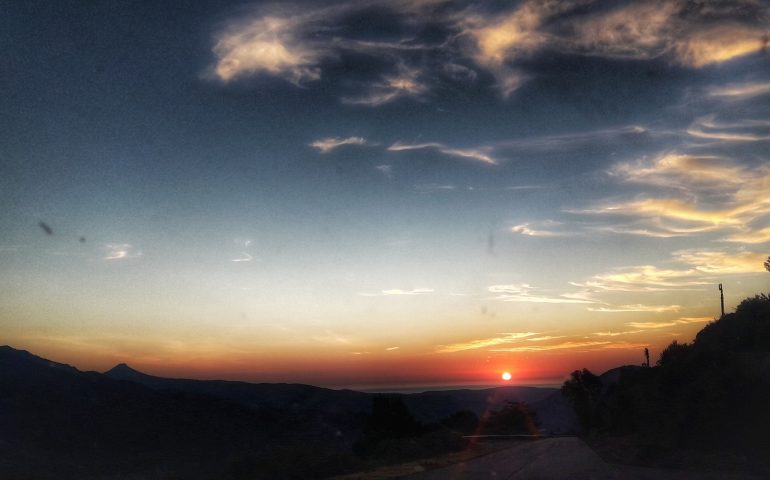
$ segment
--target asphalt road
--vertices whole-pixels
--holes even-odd
[[[548,480],[552,479],[591,480],[621,479],[660,480],[686,480],[693,479],[716,480],[752,479],[759,478],[727,472],[687,472],[609,464],[603,460],[578,437],[557,437],[519,443],[514,447],[445,468],[423,472],[405,477],[410,480]]]

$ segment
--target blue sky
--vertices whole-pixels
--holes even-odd
[[[770,253],[770,213],[768,4],[754,1],[552,2],[456,2],[403,0],[351,2],[115,2],[96,5],[30,2],[3,5],[0,116],[0,335],[8,342],[89,368],[106,368],[120,359],[159,373],[347,385],[388,382],[485,381],[501,369],[519,370],[519,381],[556,378],[585,365],[598,369],[638,359],[645,345],[657,351],[672,340],[687,341],[718,312],[717,283],[725,284],[728,309],[745,297],[768,289],[762,262]]]

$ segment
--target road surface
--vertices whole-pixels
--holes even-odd
[[[578,437],[556,437],[521,443],[511,448],[473,459],[466,462],[435,470],[418,473],[404,478],[410,480],[546,480],[554,479],[589,480],[629,479],[652,480],[687,480],[694,479],[715,480],[754,479],[759,477],[737,474],[730,472],[690,472],[661,469],[636,467],[606,463]]]

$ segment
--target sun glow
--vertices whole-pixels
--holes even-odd
[[[503,372],[501,376],[502,380],[506,381],[510,381],[512,377],[511,373],[506,371],[507,372]]]

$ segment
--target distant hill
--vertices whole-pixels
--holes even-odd
[[[373,394],[347,390],[335,390],[302,384],[266,383],[257,384],[233,381],[176,379],[151,376],[138,371],[125,364],[119,364],[103,374],[109,378],[134,382],[158,390],[175,390],[226,398],[256,408],[281,408],[299,411],[317,410],[327,413],[370,413]],[[419,421],[426,423],[435,422],[464,409],[480,415],[489,410],[502,407],[507,402],[520,402],[535,404],[556,392],[556,388],[545,388],[512,386],[507,387],[434,391],[406,394],[388,394],[401,397],[413,416]]]
[[[334,390],[309,385],[280,383],[252,383],[233,381],[177,379],[158,377],[145,374],[134,369],[125,364],[119,364],[103,374],[109,378],[137,383],[155,390],[166,391],[178,391],[228,399],[253,408],[280,409],[294,411],[321,411],[327,413],[367,413],[371,408],[370,394],[348,390]]]
[[[168,478],[202,479],[317,478],[359,469],[361,460],[353,454],[353,446],[363,433],[376,394],[295,384],[274,384],[161,378],[140,372],[123,363],[104,373],[86,372],[6,346],[0,347],[0,478],[61,479],[115,478],[129,473],[143,479]],[[491,389],[442,391],[389,396],[400,398],[423,432],[430,433],[428,453],[453,436],[439,433],[441,421],[464,410],[478,418],[511,402],[526,402],[550,418],[540,418],[548,430],[555,431],[570,423],[562,418],[566,405],[557,390],[528,387],[504,387]]]
[[[181,478],[241,478],[234,474],[240,464],[258,463],[260,458],[279,458],[281,451],[312,445],[305,466],[297,465],[299,478],[303,477],[302,468],[314,468],[312,457],[325,452],[339,453],[347,451],[358,434],[353,428],[345,429],[318,416],[270,408],[251,408],[223,397],[180,391],[160,391],[132,381],[117,380],[95,372],[85,372],[5,346],[0,348],[0,478],[61,479],[99,478],[128,473],[141,474],[141,478],[169,478],[163,472],[173,472]],[[266,473],[264,478],[276,478]]]

